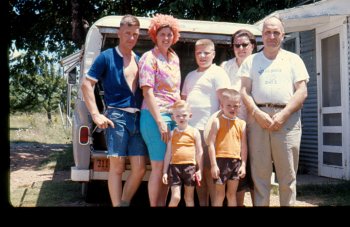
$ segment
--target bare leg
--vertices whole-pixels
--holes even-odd
[[[136,192],[141,183],[141,182],[146,170],[145,163],[145,157],[143,156],[129,156],[129,158],[131,166],[131,170],[129,175],[124,185],[123,190],[122,197],[122,201],[127,203],[129,205],[132,198]]]
[[[227,183],[226,196],[228,204],[227,203],[228,207],[236,207],[237,205],[237,199],[236,197],[238,184],[239,180],[228,180]]]
[[[148,186],[148,190],[150,205],[152,207],[161,206],[165,206],[166,202],[166,199],[168,191],[168,186],[163,184],[162,179],[163,161],[151,161],[152,170],[149,179]]]
[[[170,202],[168,206],[171,207],[177,207],[181,199],[181,185],[173,185],[175,186],[171,186],[171,198]]]
[[[125,158],[117,157],[110,157],[110,168],[108,176],[108,186],[110,197],[112,202],[112,206],[115,207],[120,205],[122,193],[122,175],[124,171],[125,167]]]
[[[237,205],[237,206],[242,207],[244,206],[245,190],[245,189],[242,190],[236,193]]]
[[[166,202],[169,190],[169,186],[164,184],[161,182],[160,192],[158,200],[158,206],[163,207],[167,206],[166,205]]]
[[[201,182],[201,186],[200,187],[196,186],[196,190],[200,206],[209,206],[209,191],[208,187],[207,182],[208,169],[204,168],[203,170],[203,174]],[[210,175],[210,170],[209,173]]]
[[[194,207],[194,189],[196,189],[192,186],[185,186],[184,189],[184,198],[186,205],[186,207]]]
[[[216,191],[215,200],[213,204],[214,207],[221,207],[223,206],[223,202],[225,198],[225,190],[226,184],[216,184],[215,187],[216,187]]]
[[[208,148],[204,141],[203,130],[200,130],[201,137],[202,141],[203,153],[203,174],[202,178],[201,185],[200,187],[196,186],[196,191],[197,193],[200,206],[209,206],[209,198],[212,206],[214,204],[216,191],[212,176],[211,175],[210,168],[211,168],[209,156],[208,152]]]
[[[210,169],[206,168],[204,168],[203,171],[203,178],[201,182],[201,186],[200,187],[196,186],[196,189],[199,201],[200,206],[209,206],[209,198],[212,206],[213,205],[215,200],[216,191],[214,182],[210,172]]]

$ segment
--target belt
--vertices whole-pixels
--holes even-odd
[[[130,113],[136,113],[140,111],[138,108],[129,107],[125,108],[120,108],[108,106],[109,109],[114,108],[124,111]]]
[[[257,104],[258,107],[262,107],[277,108],[284,108],[287,106],[284,104],[277,104],[269,103],[266,103],[262,104]]]

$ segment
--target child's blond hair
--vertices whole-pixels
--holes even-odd
[[[195,46],[195,47],[200,46],[202,46],[211,47],[214,52],[215,50],[215,46],[212,40],[208,39],[200,39],[196,41]]]
[[[184,100],[179,100],[175,102],[171,108],[171,113],[175,112],[173,111],[178,109],[185,108],[189,113],[191,110],[190,105]]]
[[[222,94],[222,98],[223,100],[227,99],[231,100],[236,98],[240,99],[241,97],[240,93],[236,90],[231,88],[229,89],[230,88],[225,88],[224,90],[223,88]]]

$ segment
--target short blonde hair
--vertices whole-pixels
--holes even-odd
[[[224,90],[223,88],[222,95],[222,100],[226,100],[226,99],[230,100],[233,99],[238,98],[240,99],[241,97],[240,92],[237,91],[237,90],[230,88],[225,88]]]
[[[151,20],[149,28],[148,33],[150,37],[154,43],[157,43],[157,39],[156,37],[158,32],[161,28],[168,27],[172,30],[174,36],[172,45],[173,44],[175,44],[179,39],[180,35],[179,31],[180,31],[179,25],[177,19],[170,15],[158,14],[156,14]]]
[[[175,110],[179,109],[184,108],[189,112],[191,111],[191,108],[189,103],[188,103],[184,100],[177,100],[172,106],[170,111],[172,114]]]
[[[209,39],[200,39],[196,41],[195,46],[195,47],[200,46],[212,47],[213,51],[215,51],[215,46],[213,41]]]

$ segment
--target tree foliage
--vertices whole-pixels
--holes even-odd
[[[54,52],[58,52],[60,56],[64,56],[73,52],[75,49],[80,48],[81,42],[74,43],[72,35],[73,22],[78,23],[77,27],[82,27],[82,19],[91,24],[100,18],[107,15],[122,15],[128,13],[140,16],[146,16],[159,13],[171,14],[179,18],[205,20],[253,23],[270,13],[276,10],[291,7],[297,4],[301,0],[191,0],[124,0],[89,0],[91,1],[77,0],[11,0],[10,3],[10,33],[11,41],[15,43],[18,49],[29,50]]]
[[[38,99],[40,104],[46,112],[49,122],[51,122],[52,111],[57,109],[59,104],[65,102],[66,88],[66,81],[59,75],[57,70],[55,69],[53,64],[47,65],[49,64],[44,64],[39,69],[39,74],[37,82],[37,90],[39,94]]]
[[[171,1],[164,7],[159,9],[160,12],[166,13],[170,13],[177,16],[179,18],[203,20],[234,22],[249,23],[254,23],[275,10],[287,8],[294,6],[302,1],[299,0],[229,0],[188,0],[184,1],[178,0],[176,1]]]
[[[9,81],[10,87],[10,112],[22,111],[31,112],[43,109],[46,111],[49,122],[51,121],[51,114],[53,110],[57,109],[58,105],[65,102],[66,86],[65,81],[55,68],[53,63],[46,63],[50,61],[43,57],[39,57],[37,65],[33,65],[33,61],[27,62],[28,58],[20,58],[15,60],[10,68],[10,72],[11,76]],[[23,65],[30,66],[24,69]]]
[[[92,0],[88,1],[82,0],[30,0],[11,0],[9,9],[10,21],[10,34],[11,42],[15,44],[18,49],[27,51],[31,50],[40,52],[45,51],[58,53],[58,56],[65,56],[74,52],[74,50],[79,49],[81,43],[74,43],[72,35],[72,23],[73,15],[76,20],[83,19],[91,25],[97,20],[106,15],[121,15],[127,13],[131,13],[140,16],[144,16],[153,9],[157,9],[157,5],[159,4],[160,0],[141,0],[135,1],[131,0]],[[78,10],[74,13],[72,9],[75,7]],[[76,22],[81,24],[81,21]]]

